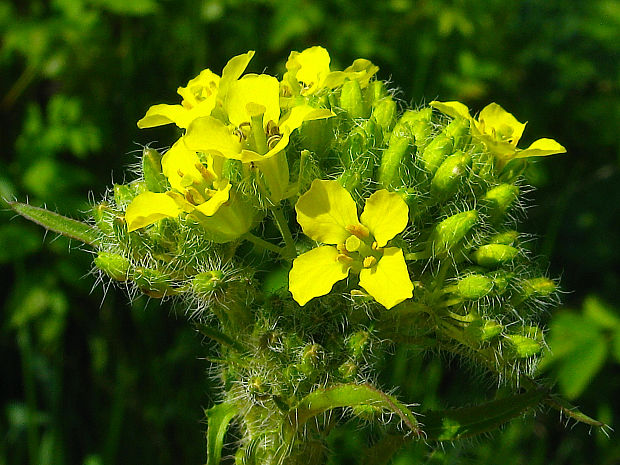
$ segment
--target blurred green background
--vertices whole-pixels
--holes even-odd
[[[521,228],[535,237],[534,247],[552,276],[562,278],[563,306],[546,313],[553,356],[543,360],[542,376],[557,379],[557,390],[589,413],[617,428],[620,413],[620,235],[620,4],[615,0],[375,0],[197,0],[32,0],[0,3],[0,193],[3,198],[26,200],[81,218],[115,180],[122,182],[144,143],[163,148],[175,140],[174,127],[138,131],[136,122],[151,104],[180,101],[174,90],[207,66],[219,73],[229,57],[253,49],[257,51],[249,71],[282,75],[288,52],[319,44],[329,49],[335,69],[345,67],[356,57],[368,58],[380,66],[379,76],[395,85],[404,106],[433,101],[459,99],[477,111],[493,100],[529,123],[522,146],[540,137],[553,137],[567,147],[569,153],[536,162],[527,171],[532,206]],[[140,297],[130,304],[125,292],[96,282],[88,251],[16,217],[2,205],[0,216],[0,268],[1,272],[0,363],[4,371],[0,385],[0,464],[201,464],[205,458],[203,410],[216,400],[212,387],[218,385],[204,356],[215,353],[186,323],[182,310]],[[620,442],[581,425],[567,428],[555,412],[542,411],[484,439],[441,447],[409,445],[394,463],[559,464],[619,464]],[[399,384],[401,399],[431,407],[468,403],[467,392],[493,388],[489,380],[453,363],[400,349],[390,359],[382,384],[386,389]],[[365,434],[355,424],[330,438],[337,452],[332,464],[364,463],[356,454]]]

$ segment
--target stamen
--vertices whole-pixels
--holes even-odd
[[[375,257],[371,256],[368,256],[364,258],[363,263],[363,267],[365,268],[369,268],[376,265],[377,261]]]
[[[336,261],[340,262],[340,263],[348,265],[352,263],[354,261],[353,258],[345,254],[340,254],[336,256]]]
[[[216,179],[215,175],[208,170],[202,163],[196,163],[195,166],[197,170],[198,170],[205,181],[211,182]]]
[[[367,238],[370,234],[368,228],[361,224],[358,224],[354,225],[349,225],[344,228],[351,234],[361,239]]]

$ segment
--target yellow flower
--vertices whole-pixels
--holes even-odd
[[[313,46],[301,52],[292,51],[286,64],[287,72],[284,76],[283,85],[289,92],[306,96],[312,95],[324,89],[333,89],[343,84],[346,79],[357,80],[362,88],[368,85],[369,81],[379,68],[366,59],[358,59],[343,71],[330,71],[330,57],[326,49],[319,46]]]
[[[221,178],[214,170],[214,160],[208,160],[206,167],[194,152],[187,150],[180,139],[166,153],[162,159],[162,169],[173,189],[165,193],[144,192],[135,197],[126,210],[125,217],[129,231],[133,231],[154,223],[163,218],[175,218],[182,213],[191,213],[199,217],[205,216],[209,217],[214,215],[222,205],[229,201],[231,186],[227,180]]]
[[[223,108],[231,124],[227,124],[212,116],[197,118],[189,125],[184,141],[189,149],[226,158],[239,160],[245,163],[263,161],[277,154],[287,146],[292,132],[305,121],[327,118],[333,116],[332,111],[325,109],[319,109],[306,105],[295,106],[281,118],[279,102],[279,84],[276,78],[268,75],[248,75],[231,84],[223,104]]]
[[[178,127],[186,129],[193,120],[199,117],[210,115],[216,106],[227,94],[230,84],[236,81],[241,76],[254,54],[253,50],[244,54],[234,57],[227,63],[220,77],[208,69],[203,70],[199,75],[188,82],[187,86],[178,88],[177,92],[183,99],[180,105],[159,104],[151,106],[143,118],[138,121],[138,128],[148,128],[171,123],[175,123]]]
[[[398,194],[384,190],[377,191],[368,198],[359,220],[356,205],[349,193],[336,181],[315,180],[308,191],[300,197],[296,205],[297,219],[304,233],[313,240],[326,244],[306,252],[295,259],[289,275],[289,289],[296,301],[303,306],[312,298],[328,294],[335,283],[347,277],[350,271],[359,274],[359,284],[379,303],[389,309],[412,296],[413,288],[402,250],[396,247],[385,247],[389,241],[405,229],[408,223],[408,207]]]
[[[489,151],[495,155],[504,163],[516,158],[522,158],[544,156],[566,152],[565,148],[553,139],[542,138],[534,142],[526,149],[518,149],[517,145],[523,133],[526,123],[521,123],[510,113],[504,110],[500,105],[493,103],[486,106],[480,113],[477,120],[471,117],[469,110],[464,104],[455,101],[449,102],[432,101],[429,105],[454,118],[461,117],[469,120],[472,136],[483,142]]]

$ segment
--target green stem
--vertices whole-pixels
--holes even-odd
[[[293,237],[288,226],[288,223],[281,210],[277,206],[269,209],[272,213],[277,226],[286,244],[285,251],[288,256],[284,258],[293,259],[296,255],[296,251],[295,242]]]
[[[423,251],[410,253],[405,254],[405,260],[410,261],[422,260],[430,258],[431,254],[431,252],[426,250]]]
[[[261,248],[278,254],[284,257],[287,255],[285,249],[277,246],[263,239],[248,232],[243,235],[242,238],[251,242],[255,245]]]

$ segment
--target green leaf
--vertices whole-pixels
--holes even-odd
[[[503,424],[519,416],[527,410],[535,407],[541,403],[547,394],[547,389],[535,389],[527,392],[492,401],[472,407],[461,408],[436,412],[431,411],[424,414],[422,420],[426,437],[431,440],[448,441],[470,437],[495,430]]]
[[[583,312],[584,316],[600,327],[606,329],[611,329],[620,328],[620,319],[612,307],[606,305],[598,296],[590,295],[585,298],[583,305]]]
[[[578,422],[601,428],[606,428],[606,425],[602,422],[594,419],[583,413],[577,408],[564,399],[558,396],[553,395],[545,400],[545,403],[550,406],[561,412],[561,414]]]
[[[100,237],[97,229],[85,223],[69,218],[48,210],[17,202],[8,202],[9,206],[17,213],[29,220],[47,229],[77,240],[89,245],[94,246],[98,244]]]
[[[224,437],[231,419],[238,413],[238,407],[231,403],[226,402],[216,405],[205,411],[208,420],[207,441],[207,465],[219,465],[220,463]]]
[[[318,389],[305,397],[298,404],[289,414],[290,423],[296,429],[302,427],[309,419],[327,411],[337,408],[370,406],[391,411],[400,417],[403,422],[416,434],[421,434],[417,420],[412,412],[395,398],[368,384],[342,384],[330,388]]]

